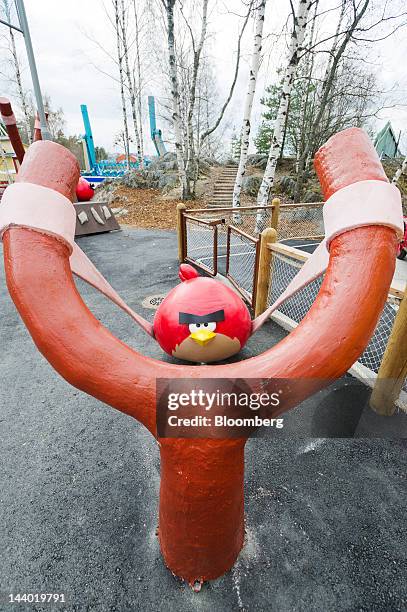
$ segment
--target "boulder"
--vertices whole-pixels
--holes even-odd
[[[179,182],[178,175],[174,173],[169,173],[165,174],[162,174],[159,179],[158,182],[158,188],[161,189],[168,191],[173,188],[177,186]]]
[[[322,198],[321,194],[311,190],[307,190],[309,191],[306,191],[302,199],[303,202],[308,203],[317,202],[321,202],[323,198]]]
[[[243,192],[248,195],[252,196],[256,196],[259,190],[262,181],[262,177],[254,175],[245,176],[243,180],[242,187]]]
[[[252,154],[248,156],[247,163],[248,166],[252,166],[263,170],[266,168],[268,156],[263,154]]]
[[[177,170],[178,167],[177,162],[176,160],[168,160],[170,161],[165,161],[161,164],[163,168],[167,171]]]
[[[168,201],[177,200],[181,200],[182,198],[182,188],[181,186],[177,186],[177,187],[167,190],[166,187],[163,191],[162,199]]]
[[[279,182],[280,188],[283,193],[287,193],[288,195],[293,196],[295,191],[296,182],[295,179],[289,176],[282,176]]]

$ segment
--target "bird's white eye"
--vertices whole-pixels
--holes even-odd
[[[215,331],[216,327],[216,322],[207,322],[203,323],[199,323],[191,324],[189,326],[189,332],[194,333],[200,330],[207,330],[213,332]]]
[[[204,328],[210,330],[208,331],[214,332],[216,328],[216,322],[208,322],[203,324]]]

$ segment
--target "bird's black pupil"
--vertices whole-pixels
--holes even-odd
[[[201,324],[199,323],[197,324],[196,324],[198,328],[199,328]]]
[[[207,327],[208,327],[208,323],[204,323],[204,326]]]

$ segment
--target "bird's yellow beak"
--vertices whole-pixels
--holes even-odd
[[[199,329],[198,331],[191,333],[189,337],[199,344],[199,345],[204,346],[213,339],[216,335],[216,333],[206,329]]]

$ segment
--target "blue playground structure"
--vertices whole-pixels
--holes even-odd
[[[87,106],[82,103],[81,110],[85,132],[83,140],[83,147],[86,170],[82,172],[82,176],[92,183],[101,183],[107,178],[121,177],[129,170],[126,161],[118,162],[114,159],[97,161],[92,131]],[[154,96],[148,96],[148,102],[150,125],[150,133],[158,156],[162,156],[167,152],[162,138],[162,132],[156,126],[155,101]],[[144,167],[148,167],[151,162],[151,158],[144,156]],[[137,169],[139,166],[139,162],[130,162],[130,169]]]
[[[148,103],[150,123],[150,129],[151,137],[155,146],[156,151],[158,156],[162,156],[166,154],[166,149],[162,137],[162,131],[159,129],[157,129],[156,122],[155,101],[154,96],[148,96]]]

